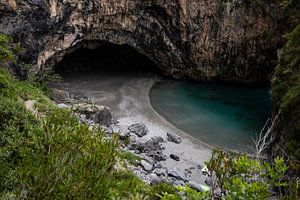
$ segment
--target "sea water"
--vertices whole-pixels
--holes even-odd
[[[253,144],[253,140],[260,131],[269,117],[271,112],[271,101],[270,92],[268,87],[256,87],[232,85],[212,83],[207,84],[203,83],[165,80],[158,83],[153,86],[150,92],[150,98],[153,108],[168,121],[178,128],[199,139],[216,147],[234,150],[249,150],[249,147]]]

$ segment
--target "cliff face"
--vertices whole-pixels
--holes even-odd
[[[7,0],[0,4],[0,32],[14,36],[21,41],[27,52],[27,60],[34,65],[37,71],[44,67],[51,66],[62,59],[65,55],[80,47],[95,48],[105,41],[117,44],[128,44],[155,62],[162,72],[176,78],[190,78],[198,80],[209,80],[213,79],[229,81],[261,83],[267,81],[276,61],[276,51],[280,38],[277,30],[276,15],[276,7],[270,4],[266,6],[256,5],[247,0],[234,0],[226,2],[218,0],[75,0]]]

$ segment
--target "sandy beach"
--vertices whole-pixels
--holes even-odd
[[[171,169],[175,167],[184,170],[189,169],[191,172],[190,179],[198,183],[204,184],[205,177],[201,175],[201,171],[199,166],[203,166],[205,161],[210,158],[212,148],[208,145],[198,140],[178,129],[167,121],[152,108],[149,98],[149,92],[154,83],[157,82],[160,78],[150,74],[141,76],[137,74],[116,74],[112,72],[107,73],[81,74],[80,73],[70,74],[64,77],[64,81],[61,85],[62,89],[67,91],[72,95],[84,96],[88,97],[98,104],[101,104],[110,107],[113,116],[119,121],[119,125],[125,129],[130,125],[136,123],[142,123],[146,125],[149,130],[148,134],[140,139],[146,141],[155,136],[160,136],[166,140],[167,138],[167,133],[175,134],[181,137],[182,141],[179,145],[171,142],[162,143],[165,147],[164,154],[168,157],[166,161],[162,161],[161,164],[166,168]],[[175,154],[180,157],[180,161],[175,161],[168,156],[171,154]]]

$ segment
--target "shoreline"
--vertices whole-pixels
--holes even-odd
[[[91,98],[97,103],[110,107],[113,116],[119,121],[118,126],[124,133],[130,125],[137,123],[144,123],[149,130],[147,135],[137,139],[141,142],[145,142],[151,140],[151,138],[159,136],[163,138],[165,142],[161,143],[164,148],[163,153],[167,159],[160,162],[164,168],[168,168],[168,171],[177,168],[188,173],[190,180],[204,185],[206,177],[202,175],[201,170],[205,163],[211,156],[212,149],[213,147],[207,144],[177,128],[158,113],[155,110],[152,106],[149,94],[151,89],[156,82],[160,79],[152,76],[141,76],[143,77],[131,76],[127,77],[119,76],[113,77],[105,75],[88,75],[86,76],[77,74],[68,78],[60,85],[62,89],[70,93],[79,93],[84,96]],[[177,144],[167,141],[167,132],[181,137],[181,143]],[[171,153],[179,156],[180,161],[177,161],[170,158]]]
[[[155,113],[160,120],[167,126],[171,129],[176,130],[177,134],[185,139],[187,139],[189,140],[196,145],[202,145],[211,150],[216,147],[199,139],[178,128],[170,122],[163,116],[158,113],[153,107],[151,103],[150,94],[150,92],[152,88],[159,80],[157,80],[153,82],[152,85],[149,85],[148,92],[148,102],[147,102],[153,113]]]

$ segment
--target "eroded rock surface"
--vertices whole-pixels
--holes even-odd
[[[86,121],[86,119],[89,119],[96,123],[107,126],[111,124],[112,116],[109,108],[105,106],[102,106],[94,104],[82,103],[77,103],[79,104],[74,104],[73,107],[74,111],[80,113],[80,119],[83,119],[80,121]]]
[[[138,137],[142,137],[146,135],[148,133],[148,129],[144,124],[140,123],[135,123],[137,124],[133,124],[128,127],[128,130],[133,133],[137,135]]]
[[[0,2],[0,32],[11,35],[20,41],[27,51],[23,58],[35,65],[36,72],[45,67],[51,67],[69,53],[80,47],[95,48],[99,46],[104,42],[111,42],[117,44],[128,44],[154,61],[164,74],[177,78],[187,77],[198,80],[208,80],[215,79],[228,81],[249,82],[263,82],[267,80],[276,58],[276,49],[281,40],[277,30],[278,12],[276,7],[271,3],[264,5],[256,5],[257,1],[236,0],[230,1],[208,0],[94,0],[87,1],[81,0],[66,0],[62,1],[54,0],[9,0]]]

